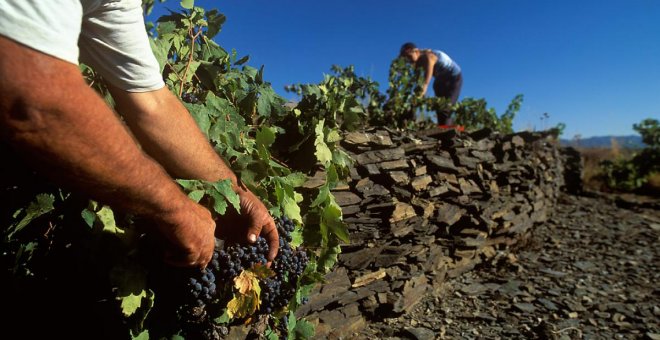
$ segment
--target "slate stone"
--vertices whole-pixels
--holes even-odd
[[[460,218],[466,214],[466,210],[463,209],[455,205],[445,203],[441,203],[436,206],[437,215],[436,220],[450,226],[460,220]]]
[[[409,183],[410,179],[409,175],[405,172],[401,171],[390,171],[392,172],[388,172],[388,174],[392,181],[400,185],[402,184],[405,185]]]
[[[429,287],[427,281],[426,275],[419,275],[407,281],[404,286],[402,294],[397,300],[394,304],[393,308],[393,312],[400,313],[411,309],[415,305],[419,302],[426,292]]]
[[[380,164],[381,169],[389,171],[392,170],[396,170],[407,169],[410,167],[408,163],[405,159],[399,159],[401,160],[387,161]]]
[[[433,181],[431,177],[432,176],[424,175],[422,176],[416,177],[412,179],[411,186],[415,192],[419,192],[425,190],[428,186]]]
[[[411,327],[407,327],[409,328],[405,328],[405,331],[415,339],[418,340],[431,340],[435,339],[435,333],[431,330],[427,328],[421,327],[417,327],[413,328]]]
[[[347,206],[356,204],[361,202],[362,198],[351,192],[347,191],[340,191],[338,192],[333,192],[333,194],[338,205],[343,206]]]
[[[428,162],[441,171],[452,173],[460,173],[459,169],[456,166],[451,158],[445,158],[440,156],[434,155],[427,155],[426,158]]]
[[[404,158],[405,154],[404,150],[400,148],[393,148],[393,149],[369,151],[356,155],[355,159],[357,164],[363,165],[377,163],[381,163],[385,161],[397,160]]]
[[[514,303],[513,305],[514,309],[524,313],[533,313],[536,309],[533,304],[527,303]]]
[[[357,270],[366,268],[374,259],[377,256],[381,253],[383,247],[375,247],[371,248],[365,248],[361,250],[353,252],[347,253],[342,253],[339,255],[339,259],[343,265],[350,269]]]
[[[395,204],[394,211],[389,219],[390,223],[394,223],[416,216],[414,208],[409,204],[401,202],[396,202]]]

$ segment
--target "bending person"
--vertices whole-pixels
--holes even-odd
[[[422,67],[424,71],[425,79],[421,96],[426,94],[431,78],[435,78],[433,84],[433,88],[435,96],[449,99],[452,105],[456,103],[461,91],[463,80],[462,74],[460,66],[445,53],[439,50],[420,49],[413,43],[409,42],[402,45],[400,52],[400,56],[405,58],[417,67]],[[448,125],[450,113],[445,111],[437,110],[437,120],[439,125]]]

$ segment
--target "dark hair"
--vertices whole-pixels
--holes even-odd
[[[408,51],[417,48],[417,47],[414,43],[410,42],[405,42],[401,47],[400,52],[400,56],[402,56]]]

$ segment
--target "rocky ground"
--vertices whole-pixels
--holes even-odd
[[[660,339],[660,210],[657,204],[631,204],[601,197],[597,198],[563,195],[553,216],[547,223],[535,228],[525,244],[507,254],[503,254],[495,260],[444,284],[432,294],[428,295],[410,312],[400,317],[372,321],[356,338],[395,339]]]

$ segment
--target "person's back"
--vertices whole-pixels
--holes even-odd
[[[434,77],[443,76],[441,75],[447,74],[453,76],[457,76],[461,73],[461,69],[459,65],[445,53],[440,50],[431,50],[432,53],[435,54],[438,59],[434,67],[434,72],[433,70]]]

